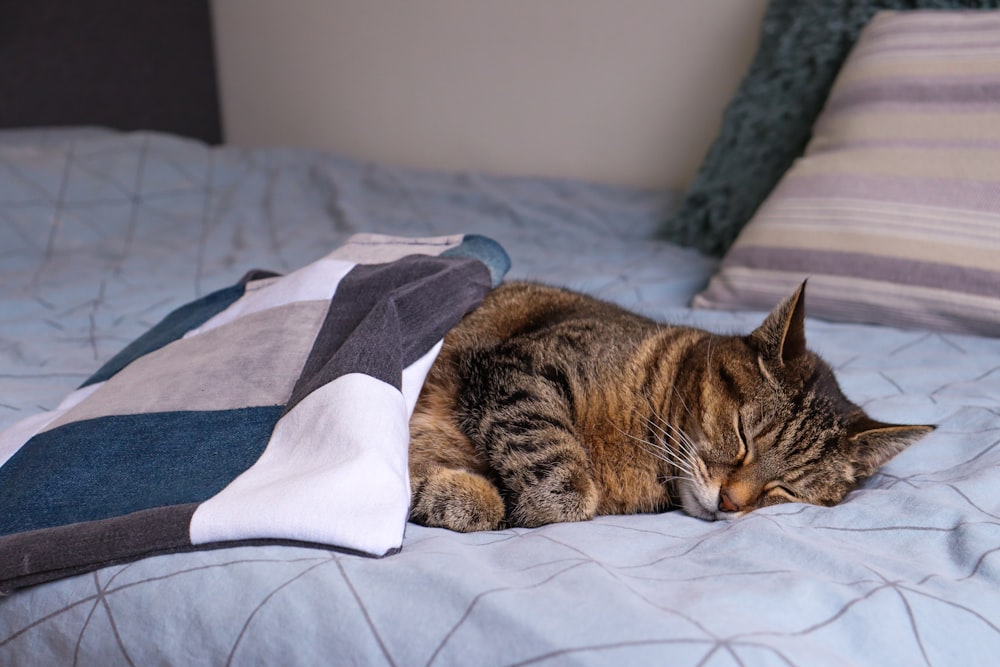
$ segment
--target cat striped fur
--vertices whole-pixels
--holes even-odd
[[[843,395],[830,367],[806,347],[804,329],[804,284],[749,334],[728,336],[660,323],[595,298],[564,289],[514,281],[498,287],[449,334],[427,378],[410,423],[411,521],[464,532],[592,519],[595,515],[658,512],[676,508],[706,520],[734,518],[760,507],[789,501],[831,506],[903,448],[932,430],[933,426],[888,424],[873,420]]]

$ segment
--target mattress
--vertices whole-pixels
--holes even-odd
[[[407,524],[399,553],[377,558],[316,546],[246,545],[152,556],[13,591],[0,599],[0,664],[286,664],[496,665],[559,664],[790,665],[988,664],[1000,647],[1000,339],[807,320],[807,341],[832,364],[846,394],[878,420],[939,424],[935,433],[910,447],[835,508],[789,504],[760,509],[736,521],[707,522],[678,513],[603,517],[588,522],[467,534]],[[0,132],[0,432],[55,407],[117,352],[180,306],[233,284],[253,268],[288,274],[324,256],[359,232],[411,237],[482,234],[502,245],[512,262],[507,276],[572,287],[663,320],[725,332],[747,332],[759,323],[763,313],[691,310],[687,305],[717,268],[717,260],[656,239],[657,228],[676,204],[676,195],[561,180],[418,171],[363,163],[312,150],[215,148],[169,135],[84,129]]]

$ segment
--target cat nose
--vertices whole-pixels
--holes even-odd
[[[741,507],[735,502],[733,500],[729,493],[726,489],[721,489],[719,495],[718,509],[721,511],[730,512],[735,512],[740,511]]]

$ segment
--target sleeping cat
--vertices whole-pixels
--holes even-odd
[[[789,501],[832,506],[897,452],[935,427],[875,422],[843,395],[828,364],[806,348],[804,333],[804,284],[770,313],[761,326],[747,336],[725,336],[659,323],[597,299],[563,289],[516,281],[498,287],[446,337],[441,353],[430,370],[410,423],[411,521],[461,531],[492,530],[506,525],[530,527],[556,522],[586,520],[600,514],[657,512],[680,507],[690,515],[710,520],[737,517],[761,507]]]

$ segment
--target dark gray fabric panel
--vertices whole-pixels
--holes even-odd
[[[111,519],[66,525],[58,527],[25,532],[5,537],[0,543],[0,595],[19,588],[95,570],[108,565],[136,560],[143,557],[191,548],[189,533],[190,520],[199,503],[191,503],[141,511]]]
[[[491,288],[491,274],[483,263],[474,259],[412,255],[392,263],[357,266],[341,281],[299,380],[286,407],[286,413],[314,390],[347,373],[364,373],[401,389],[402,370],[427,353],[466,313],[478,306]]]

